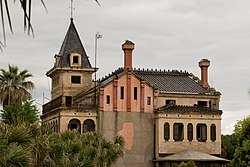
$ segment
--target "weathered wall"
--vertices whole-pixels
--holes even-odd
[[[153,154],[154,144],[154,133],[153,128],[154,130],[153,119],[152,114],[148,113],[130,112],[100,112],[100,131],[106,138],[112,139],[115,135],[119,134],[123,136],[125,140],[125,153],[124,157],[120,159],[117,165],[119,167],[152,167],[152,160],[154,156]]]
[[[163,114],[165,113],[158,114],[156,121],[156,138],[157,138],[156,142],[157,147],[156,151],[161,154],[171,154],[180,152],[188,149],[206,153],[209,154],[217,154],[217,155],[221,154],[221,116],[218,114],[206,113],[208,114],[200,114],[196,113],[182,114],[177,112],[173,114]],[[183,123],[184,127],[184,140],[180,142],[178,141],[175,142],[173,138],[173,124],[176,123]],[[207,125],[207,141],[205,142],[198,142],[198,141],[196,137],[196,127],[198,123],[203,123]],[[168,122],[170,126],[170,138],[168,142],[164,138],[164,123],[165,123]],[[190,143],[188,140],[187,133],[187,127],[188,123],[192,123],[193,127],[193,139]],[[216,126],[216,139],[214,142],[210,140],[210,128],[211,124],[215,124]]]

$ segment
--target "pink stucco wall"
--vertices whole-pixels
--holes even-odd
[[[104,89],[103,104],[103,111],[114,111],[114,105],[117,106],[117,111],[130,112],[153,112],[153,88],[144,82],[144,88],[141,88],[142,83],[137,77],[132,74],[131,75],[126,72],[126,73],[117,79],[117,87],[114,86],[114,80],[103,88]],[[121,86],[125,87],[124,88],[124,99],[120,99],[121,91]],[[137,87],[137,99],[134,99],[134,87]],[[151,103],[149,106],[147,103],[147,97],[151,97]],[[110,104],[107,104],[107,95],[111,96],[110,97]],[[113,104],[115,103],[114,96],[115,98],[115,92],[117,92],[116,100],[117,104]],[[143,95],[145,97],[140,97]],[[144,91],[142,94],[142,90]]]

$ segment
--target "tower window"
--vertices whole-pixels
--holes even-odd
[[[107,95],[106,98],[106,104],[110,104],[110,95]]]
[[[212,142],[216,141],[216,125],[214,124],[213,123],[210,127],[210,131],[211,135],[210,133],[211,141],[214,141]]]
[[[134,87],[134,100],[137,100],[137,87]]]
[[[73,56],[73,64],[78,64],[79,62],[79,56]]]
[[[124,86],[121,86],[120,89],[120,99],[124,99]]]
[[[66,97],[65,102],[66,100],[66,105],[67,107],[71,107],[72,105],[72,97],[70,96],[66,96],[65,99]]]
[[[192,141],[193,139],[193,127],[192,123],[189,123],[187,127],[187,131],[188,135],[187,133],[188,139],[188,141]]]
[[[71,76],[71,83],[78,84],[82,83],[81,82],[81,76]]]
[[[207,128],[206,124],[197,124],[196,130],[197,130],[196,134],[197,132],[197,140],[201,142],[205,142],[207,139]]]
[[[174,123],[173,128],[174,132],[173,130],[173,136],[175,141],[182,141],[184,138],[184,127],[182,123]]]

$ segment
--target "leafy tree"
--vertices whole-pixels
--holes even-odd
[[[230,135],[223,135],[221,136],[222,144],[222,150],[221,154],[223,158],[227,159],[232,160],[234,156],[236,145],[237,147],[237,142],[235,134],[234,133]]]
[[[232,161],[231,160],[231,165],[235,167],[249,167],[250,165],[250,116],[248,116],[248,117],[236,123],[234,132],[238,143],[236,147],[234,157]]]
[[[7,124],[15,124],[19,122],[25,122],[29,124],[31,124],[36,123],[39,119],[38,110],[36,106],[37,105],[32,104],[32,101],[27,101],[21,104],[17,104],[5,106],[6,107],[2,110],[1,117],[3,122]]]
[[[180,167],[197,167],[197,166],[194,161],[187,161],[189,162],[184,163],[186,162],[182,162],[177,166]]]
[[[20,104],[25,101],[31,99],[31,94],[27,91],[31,90],[35,87],[34,86],[33,82],[29,81],[26,80],[31,77],[32,77],[32,73],[31,75],[27,69],[23,70],[19,72],[19,68],[17,66],[9,65],[8,70],[0,69],[0,102],[4,107],[7,105],[16,104]]]

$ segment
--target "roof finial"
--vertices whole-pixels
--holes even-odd
[[[73,6],[73,0],[71,0],[70,8],[71,12],[71,20],[73,20],[73,11],[75,8]]]

